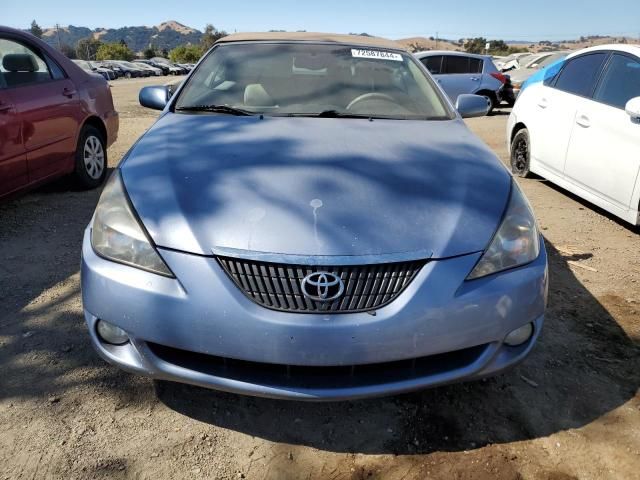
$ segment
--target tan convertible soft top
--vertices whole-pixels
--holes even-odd
[[[305,32],[268,32],[260,33],[249,32],[245,33],[234,33],[219,39],[216,43],[222,43],[252,41],[303,41],[332,42],[341,44],[356,45],[401,50],[405,50],[402,46],[394,41],[379,37],[366,36],[325,33]]]

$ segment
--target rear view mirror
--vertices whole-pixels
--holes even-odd
[[[481,117],[487,115],[490,109],[490,100],[482,96],[470,94],[460,94],[456,101],[456,109],[463,118]]]
[[[149,86],[141,89],[139,95],[139,103],[145,107],[157,110],[163,110],[167,104],[170,96],[168,88],[165,86]]]
[[[631,99],[626,103],[625,110],[626,112],[631,118],[635,123],[640,123],[640,97],[636,97]]]

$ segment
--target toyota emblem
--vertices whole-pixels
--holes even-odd
[[[340,277],[332,273],[323,271],[319,271],[310,274],[303,278],[301,285],[302,292],[304,296],[312,300],[320,302],[330,302],[340,297],[344,291],[344,284]]]

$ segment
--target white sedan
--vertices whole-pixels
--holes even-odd
[[[561,69],[554,75],[527,87],[516,102],[508,122],[507,135],[513,174],[524,177],[535,173],[632,224],[640,225],[640,46],[624,45],[603,45],[578,51],[568,56]]]

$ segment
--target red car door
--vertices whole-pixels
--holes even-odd
[[[2,69],[7,91],[11,95],[15,109],[22,121],[22,134],[24,147],[26,151],[29,183],[37,182],[52,176],[70,172],[73,164],[71,159],[76,148],[76,137],[82,117],[78,95],[74,84],[54,61],[46,57],[37,47],[8,38],[0,38],[0,58],[2,58]]]
[[[22,140],[21,129],[21,122],[8,93],[4,88],[1,73],[0,75],[0,197],[19,189],[28,183],[27,165],[25,151]]]

